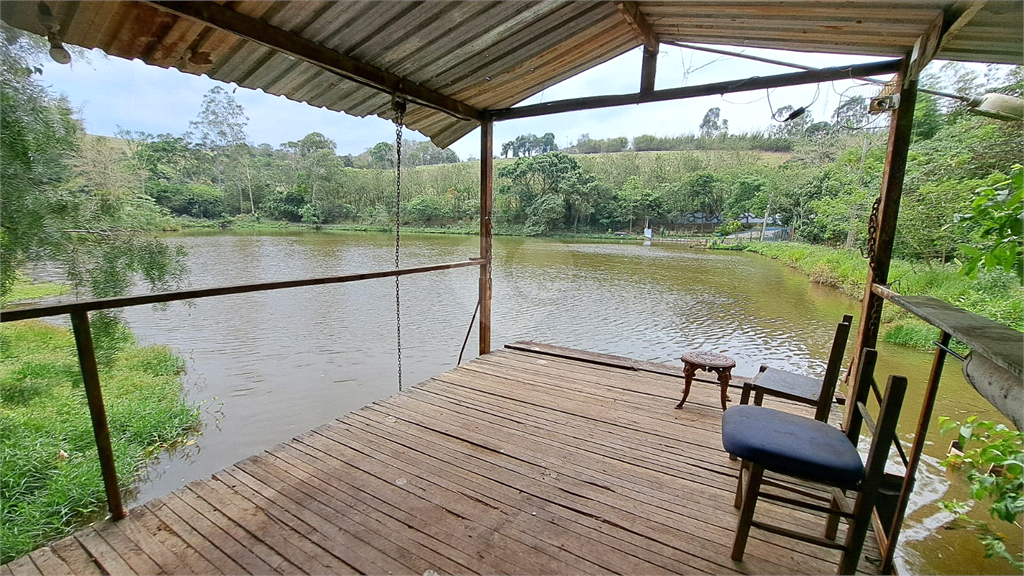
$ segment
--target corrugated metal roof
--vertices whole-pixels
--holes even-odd
[[[454,1],[338,2],[314,1],[249,1],[222,3],[226,7],[482,110],[507,108],[560,81],[641,45],[615,3],[550,0],[514,2]],[[170,67],[359,116],[374,115],[391,118],[391,96],[245,38],[139,1],[47,1],[65,42],[162,67]],[[835,1],[772,2],[748,0],[721,2],[640,1],[637,6],[662,40],[808,51],[889,56],[905,55],[942,12],[955,13],[970,4],[928,1]],[[1009,63],[1021,63],[1024,4],[1018,1],[987,2],[937,57],[951,59]],[[405,124],[431,138],[438,146],[446,146],[472,130],[477,123],[411,102]],[[2,2],[0,13],[9,25],[37,33],[44,33],[37,2]]]

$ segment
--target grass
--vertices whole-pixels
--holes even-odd
[[[0,561],[6,563],[101,516],[106,506],[97,453],[72,336],[68,330],[36,321],[0,324],[0,530]],[[185,439],[198,425],[198,411],[185,402],[181,386],[182,361],[164,346],[137,346],[124,328],[115,337],[97,341],[100,364],[100,375],[113,447],[122,490],[128,489],[147,461],[161,449]]]
[[[19,275],[11,289],[10,293],[4,296],[2,300],[2,304],[38,299],[51,296],[58,296],[63,295],[69,292],[68,285],[51,282],[35,282],[23,275]]]
[[[906,295],[929,295],[1018,330],[1024,329],[1024,293],[1012,275],[996,272],[983,273],[973,280],[959,274],[957,265],[949,264],[943,265],[893,260],[890,269],[890,284],[896,292]],[[797,243],[752,243],[746,249],[779,260],[805,273],[813,280],[821,284],[835,287],[854,298],[863,298],[868,263],[859,252]],[[937,334],[936,329],[910,313],[896,306],[889,305],[883,308],[882,336],[885,342],[931,351]]]

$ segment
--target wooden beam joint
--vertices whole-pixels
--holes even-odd
[[[145,0],[146,4],[162,11],[197,21],[205,25],[237,36],[288,55],[354,82],[385,92],[404,96],[414,103],[441,111],[459,118],[480,121],[482,117],[481,111],[467,104],[404,78],[333,50],[288,31],[276,27],[262,20],[250,17],[214,2]]]
[[[640,93],[646,94],[655,91],[656,68],[660,41],[652,26],[641,11],[638,3],[631,1],[616,2],[618,9],[644,47],[641,74]]]

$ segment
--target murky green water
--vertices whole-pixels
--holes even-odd
[[[497,238],[494,257],[493,346],[526,339],[656,361],[676,361],[681,351],[703,348],[727,354],[737,360],[736,374],[753,375],[761,363],[813,375],[821,375],[836,323],[845,312],[859,319],[859,303],[833,290],[811,284],[804,276],[768,259],[752,254],[696,250],[674,245],[641,246],[635,243],[581,243],[515,238]],[[154,498],[396,391],[395,290],[393,278],[348,284],[205,299],[186,305],[126,310],[125,316],[143,341],[170,345],[188,360],[189,393],[203,405],[205,429],[194,445],[157,462],[136,501]],[[364,234],[196,235],[170,237],[189,251],[192,287],[279,280],[391,268],[394,256],[393,236]],[[477,269],[469,268],[402,278],[402,350],[404,382],[410,385],[454,367],[477,300]],[[941,529],[948,519],[933,502],[951,488],[945,471],[936,466],[951,438],[940,438],[935,430],[929,437],[928,455],[904,532],[900,564],[901,573],[1002,573],[1008,566],[981,558],[980,546],[970,534]],[[903,417],[907,434],[914,429],[932,355],[881,345],[878,371],[907,375],[912,386]],[[477,255],[478,237],[405,236],[403,243],[404,266],[461,260]],[[961,419],[976,413],[987,419],[1003,418],[962,379],[958,361],[948,362],[935,413]],[[476,328],[466,349],[466,360],[476,356]],[[1007,536],[1019,550],[1020,529]],[[963,486],[953,485],[953,493],[963,497]]]

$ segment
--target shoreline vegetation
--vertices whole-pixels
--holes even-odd
[[[106,508],[105,493],[73,337],[69,329],[33,320],[0,324],[0,430],[0,562],[7,563],[102,516]],[[187,402],[182,385],[184,362],[165,346],[140,346],[128,329],[115,318],[94,314],[94,333],[107,416],[122,491],[131,491],[149,460],[164,449],[185,443],[199,428],[199,410]],[[25,278],[17,283],[6,302],[66,293],[67,286],[51,283],[31,283]]]

